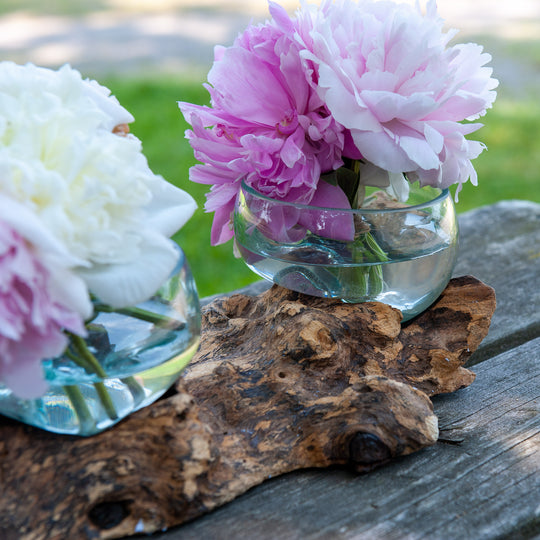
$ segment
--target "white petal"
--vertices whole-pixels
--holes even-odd
[[[401,202],[405,202],[409,197],[410,184],[402,173],[389,173],[390,186],[386,190],[388,194],[396,199]]]
[[[153,198],[151,203],[147,207],[149,218],[146,225],[150,228],[158,231],[166,236],[170,236],[177,232],[190,218],[196,209],[197,205],[193,197],[186,192],[174,186],[163,179],[155,183],[153,187]]]
[[[360,172],[360,185],[384,188],[387,193],[392,197],[397,199],[402,202],[408,200],[410,184],[402,173],[392,173],[378,167],[371,163],[367,162],[361,165]]]
[[[91,316],[93,309],[86,286],[83,280],[71,270],[64,268],[56,263],[54,259],[50,257],[44,257],[43,261],[49,270],[51,280],[49,285],[51,293],[54,298],[59,298],[64,306],[80,315],[82,320],[86,320]]]
[[[15,230],[24,238],[43,253],[47,252],[62,257],[64,266],[72,266],[78,264],[82,264],[83,261],[71,255],[60,241],[49,232],[43,223],[31,210],[20,203],[10,198],[0,194],[0,217],[2,221]]]
[[[79,270],[79,275],[84,279],[90,290],[103,302],[113,307],[118,308],[136,305],[152,296],[166,280],[174,269],[179,257],[179,252],[174,242],[158,234],[147,233],[142,239],[141,254],[130,262],[124,264],[102,265],[96,265],[91,268],[83,268]]]

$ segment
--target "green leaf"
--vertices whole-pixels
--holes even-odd
[[[359,184],[359,174],[353,170],[349,168],[345,167],[341,167],[335,171],[337,179],[337,183],[345,193],[352,208],[353,206],[354,208],[357,195],[357,192]]]

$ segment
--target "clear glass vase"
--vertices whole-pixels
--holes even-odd
[[[70,345],[62,356],[44,361],[43,366],[49,389],[41,398],[30,400],[18,398],[7,388],[0,383],[0,414],[52,432],[86,436],[101,432],[137,410],[152,403],[167,391],[177,379],[198,348],[201,322],[198,294],[189,266],[183,252],[179,248],[180,256],[176,269],[168,280],[152,298],[134,307],[115,310],[95,301],[95,318],[87,324],[88,336],[84,339],[72,336]]]
[[[374,301],[386,303],[401,310],[405,322],[420,313],[435,301],[447,285],[456,262],[457,254],[458,228],[453,202],[448,190],[411,185],[409,199],[404,203],[398,203],[379,190],[368,194],[361,209],[348,210],[316,207],[278,201],[268,198],[243,183],[234,212],[234,229],[237,248],[248,266],[260,276],[286,288],[314,296],[338,298],[351,303]]]

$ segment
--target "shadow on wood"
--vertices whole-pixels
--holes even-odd
[[[462,367],[487,333],[495,305],[494,290],[469,276],[452,280],[437,302],[423,314],[401,327],[401,312],[379,303],[351,304],[305,296],[276,286],[257,297],[238,295],[216,300],[204,308],[202,346],[175,391],[106,432],[88,439],[54,435],[4,419],[0,423],[0,536],[5,539],[64,538],[115,538],[140,532],[153,532],[185,522],[233,499],[268,478],[301,468],[344,466],[363,472],[437,442],[438,427],[429,396],[454,391],[472,383],[475,374]]]

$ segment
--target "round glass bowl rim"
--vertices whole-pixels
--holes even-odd
[[[241,190],[246,192],[258,198],[281,206],[285,206],[297,209],[313,210],[331,212],[371,214],[392,213],[409,212],[412,210],[419,209],[435,205],[441,202],[449,196],[449,188],[434,188],[431,186],[424,186],[433,189],[438,189],[442,191],[432,199],[421,203],[400,208],[350,208],[322,207],[274,199],[263,194],[245,183],[245,179],[241,181]]]

